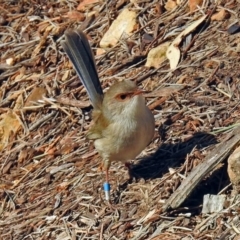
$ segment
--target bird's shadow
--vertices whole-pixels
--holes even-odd
[[[153,179],[161,177],[166,173],[169,172],[169,168],[174,168],[179,166],[185,162],[187,154],[190,154],[194,148],[199,150],[205,148],[209,146],[217,143],[215,136],[204,132],[199,132],[195,134],[194,133],[193,137],[184,142],[179,142],[175,144],[163,144],[157,149],[155,153],[149,156],[140,159],[138,163],[132,165],[130,175],[137,179],[141,178],[148,179]]]
[[[193,149],[200,150],[209,146],[214,145],[218,143],[214,135],[209,134],[204,132],[199,132],[195,134],[194,133],[193,137],[183,142],[179,142],[175,144],[162,144],[152,155],[145,157],[141,159],[135,164],[131,166],[130,170],[130,174],[131,178],[127,181],[118,187],[118,191],[116,193],[114,202],[118,204],[120,193],[129,187],[127,186],[132,183],[134,178],[137,181],[142,178],[146,180],[150,179],[154,179],[161,178],[165,174],[169,172],[169,168],[176,168],[181,166],[186,160],[187,155],[191,153]],[[211,174],[211,178],[206,179],[199,185],[196,188],[185,203],[189,206],[198,206],[202,204],[202,199],[205,194],[217,194],[219,190],[229,181],[227,177],[227,173],[225,169],[221,168],[213,174]],[[195,211],[199,211],[199,207],[197,207]],[[221,181],[218,179],[221,178]]]

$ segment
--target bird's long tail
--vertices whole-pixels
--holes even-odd
[[[90,46],[86,36],[84,33],[78,30],[67,30],[65,33],[65,41],[61,42],[63,48],[66,53],[71,61],[78,75],[86,89],[89,96],[91,102],[94,108],[97,109],[101,108],[103,97],[103,93],[102,89],[97,72],[93,53]]]

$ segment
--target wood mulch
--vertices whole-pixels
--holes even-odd
[[[228,30],[231,25],[239,22],[240,4],[239,0],[223,1],[204,0],[202,6],[190,14],[187,0],[183,0],[180,5],[171,11],[165,11],[164,4],[168,1],[126,1],[97,1],[92,5],[87,5],[85,11],[77,11],[78,1],[11,1],[3,0],[0,7],[0,148],[0,239],[129,239],[135,240],[152,239],[210,239],[240,239],[239,196],[232,194],[232,187],[227,174],[227,163],[226,159],[200,181],[180,207],[164,211],[163,206],[195,167],[204,161],[208,153],[212,151],[239,122],[240,110],[240,33],[230,34]],[[146,95],[149,108],[153,111],[156,122],[156,133],[152,142],[133,163],[131,171],[133,177],[130,181],[127,171],[121,163],[113,163],[110,169],[111,197],[111,205],[105,201],[102,187],[105,175],[99,169],[100,160],[91,142],[86,141],[85,135],[91,122],[91,107],[85,90],[82,86],[60,44],[66,29],[80,27],[87,35],[95,52],[103,35],[117,16],[125,7],[137,12],[137,25],[132,35],[120,41],[115,47],[96,57],[97,68],[104,88],[121,79],[131,79],[150,92]],[[193,22],[205,14],[212,14],[224,8],[229,15],[222,21],[207,21],[184,39],[180,46],[182,55],[180,62],[175,70],[171,70],[167,60],[157,69],[144,67],[149,50],[165,41],[173,41],[177,35]],[[204,194],[227,194],[227,201],[223,210],[217,213],[201,214]],[[154,41],[147,41],[149,35]]]

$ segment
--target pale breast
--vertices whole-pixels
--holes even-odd
[[[153,116],[149,109],[146,106],[146,111],[142,118],[138,118],[137,120],[126,118],[118,119],[120,120],[110,125],[103,131],[103,138],[95,140],[94,146],[103,158],[103,160],[127,162],[125,161],[133,159],[138,155],[139,155],[144,148],[148,145],[152,138],[154,133],[154,121]]]

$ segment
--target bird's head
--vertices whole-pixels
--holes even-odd
[[[136,115],[140,112],[141,112],[142,104],[145,108],[145,101],[142,95],[144,91],[138,88],[136,84],[132,81],[128,80],[124,80],[126,81],[118,82],[112,85],[106,93],[105,93],[103,101],[103,110],[105,114],[109,117],[113,118],[118,117],[116,118],[123,117],[129,115],[134,117]]]

